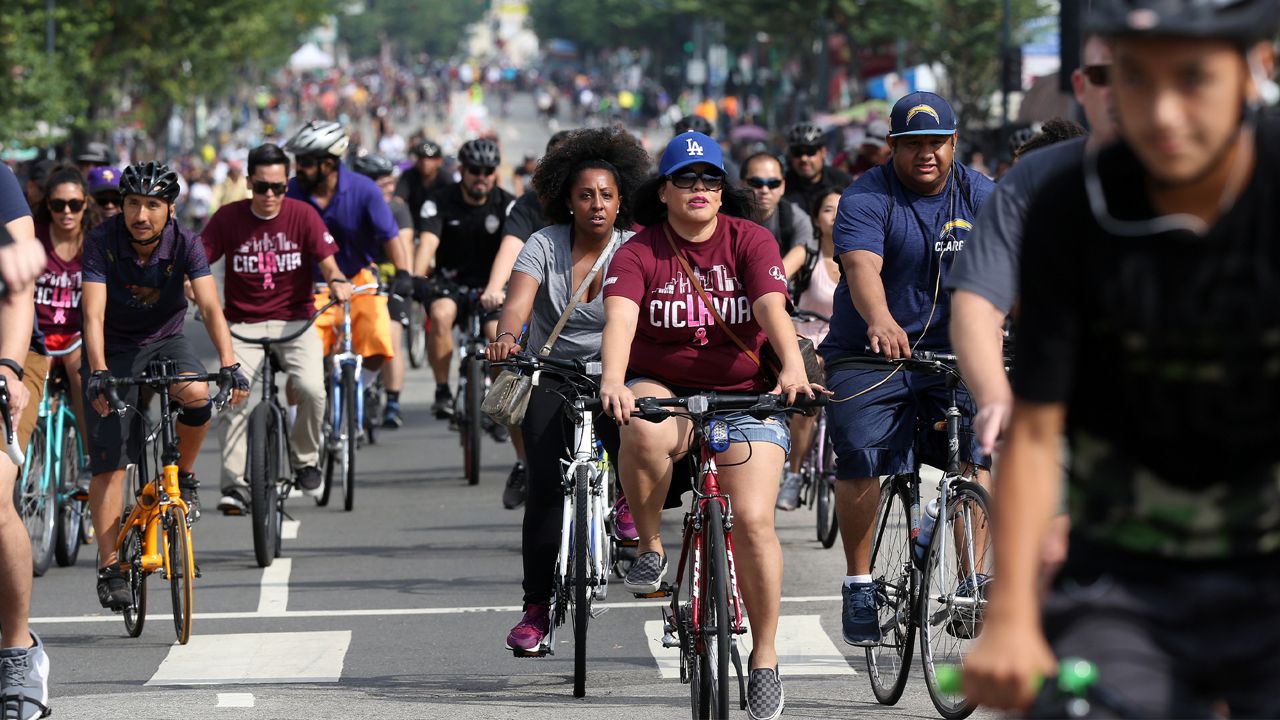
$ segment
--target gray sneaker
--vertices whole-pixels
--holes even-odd
[[[784,691],[776,666],[772,668],[759,668],[749,671],[747,690],[747,709],[752,720],[775,720],[782,714],[784,707]]]
[[[787,471],[783,480],[776,503],[776,508],[785,511],[793,511],[800,505],[800,496],[803,483],[803,475]]]
[[[645,595],[657,592],[660,588],[667,570],[667,561],[666,557],[655,552],[646,552],[638,556],[624,578],[624,587],[628,592],[638,595]]]
[[[30,632],[34,645],[29,648],[0,648],[0,700],[3,704],[3,719],[8,720],[32,720],[49,716],[52,712],[48,705],[48,688],[49,660],[42,643],[35,632]]]

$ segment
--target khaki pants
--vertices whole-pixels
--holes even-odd
[[[39,417],[39,406],[43,398],[44,386],[50,367],[50,358],[30,351],[24,361],[24,376],[23,383],[30,392],[30,397],[16,428],[16,438],[19,446],[26,453],[29,441]]]
[[[290,434],[293,456],[291,460],[294,469],[318,465],[325,402],[323,356],[320,337],[315,331],[307,331],[290,343],[273,345],[272,350],[284,372],[277,375],[277,387],[283,391],[287,383],[297,404],[297,415]],[[238,407],[229,406],[221,413],[219,429],[223,458],[221,489],[248,488],[244,476],[247,457],[247,423],[251,411],[261,400],[261,379],[264,357],[261,346],[233,339],[234,351],[242,370],[251,382],[250,398]],[[306,322],[273,320],[259,323],[244,323],[231,325],[235,333],[248,337],[281,337],[294,332]]]

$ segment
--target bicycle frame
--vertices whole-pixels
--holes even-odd
[[[341,339],[339,345],[340,351],[330,356],[331,367],[329,371],[329,377],[332,400],[329,419],[331,440],[342,442],[348,441],[342,415],[343,402],[341,384],[341,375],[343,367],[352,367],[356,384],[355,401],[358,428],[363,426],[364,406],[364,387],[362,375],[363,357],[352,351],[351,328],[351,303],[348,299],[342,303]],[[377,283],[370,283],[352,288],[352,295],[379,289]]]

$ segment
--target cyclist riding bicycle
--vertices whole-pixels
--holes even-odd
[[[391,337],[393,355],[382,368],[382,378],[387,400],[382,412],[383,427],[398,428],[402,425],[401,411],[399,401],[405,378],[405,354],[402,349],[404,333],[396,330],[400,327],[408,327],[410,297],[393,297],[388,299],[388,311],[393,325]],[[396,185],[396,166],[384,156],[370,153],[356,158],[352,163],[352,170],[369,178],[377,184],[395,219],[399,230],[397,241],[408,257],[412,257],[414,242],[414,223],[407,203],[394,193]],[[394,277],[395,268],[384,252],[377,258],[380,277],[385,283]]]
[[[539,354],[576,292],[598,261],[603,263],[546,354],[557,359],[598,360],[604,321],[604,300],[601,290],[610,253],[634,234],[630,229],[630,208],[624,199],[646,179],[651,165],[647,152],[628,132],[614,129],[593,129],[567,135],[540,163],[531,180],[553,225],[532,233],[517,259],[497,335],[487,352],[490,361],[501,361],[524,348]],[[523,526],[524,587],[524,616],[506,637],[507,648],[523,652],[537,652],[549,630],[549,612],[554,567],[561,540],[564,468],[561,459],[571,459],[566,452],[566,438],[574,437],[564,407],[569,384],[544,377],[532,390],[522,426],[529,459],[529,486]],[[618,456],[618,426],[601,412],[595,421],[596,435],[613,458]],[[628,517],[615,516],[615,533],[620,525],[631,523]],[[530,325],[526,339],[521,337],[524,325]]]
[[[311,121],[286,143],[285,150],[295,155],[296,174],[289,182],[287,197],[311,204],[320,214],[338,247],[335,259],[342,274],[357,286],[377,282],[369,268],[383,251],[397,269],[390,288],[392,294],[409,298],[413,286],[409,271],[410,259],[399,241],[399,229],[382,193],[372,180],[349,169],[340,160],[350,142],[345,129],[336,122]],[[392,326],[386,296],[360,294],[351,298],[352,350],[363,357],[362,372],[365,387],[371,387],[382,364],[393,355]],[[341,308],[336,305],[315,322],[327,354],[332,351],[338,338],[336,328]],[[317,308],[328,302],[329,292],[323,292],[316,295]]]
[[[826,133],[816,124],[809,122],[799,122],[790,127],[787,132],[788,152],[788,168],[785,175],[786,191],[784,198],[803,208],[811,208],[817,196],[826,187],[836,187],[843,190],[853,182],[852,176],[840,168],[827,164],[828,151],[825,142]]]
[[[165,357],[175,362],[179,374],[205,374],[205,369],[188,340],[182,334],[188,303],[183,284],[188,281],[225,376],[234,377],[233,405],[244,401],[250,386],[238,367],[218,294],[202,245],[173,218],[179,190],[177,175],[165,165],[149,162],[127,166],[120,181],[124,210],[95,228],[85,242],[83,264],[83,337],[86,360],[80,367],[86,398],[96,412],[86,412],[87,446],[91,470],[90,505],[99,551],[98,596],[103,607],[122,608],[130,602],[131,593],[115,559],[126,465],[138,462],[143,445],[138,418],[112,414],[105,389],[111,376],[140,376],[152,360]],[[174,383],[171,398],[183,407],[177,423],[180,448],[179,484],[194,518],[199,515],[194,463],[207,432],[213,409],[206,382]],[[120,397],[127,405],[136,403],[137,387],[130,387]]]
[[[687,395],[709,390],[736,392],[784,392],[789,403],[796,395],[814,396],[822,387],[809,384],[788,309],[789,297],[777,243],[767,231],[745,217],[752,207],[749,194],[728,184],[718,145],[707,135],[691,132],[675,137],[664,150],[659,176],[638,188],[633,201],[643,229],[616,253],[604,284],[606,320],[600,397],[608,413],[622,424],[618,472],[639,533],[638,555],[623,583],[628,591],[642,595],[660,590],[668,565],[660,534],[661,511],[676,468],[687,483],[688,419],[672,418],[659,423],[629,422],[637,397]],[[784,704],[775,643],[781,594],[782,552],[774,526],[777,481],[790,446],[785,417],[758,419],[745,413],[728,413],[730,449],[720,454],[720,484],[732,501],[736,566],[752,631],[753,651],[749,661],[748,703],[752,718],[777,718]],[[764,379],[758,356],[767,338],[783,362],[777,379]]]
[[[15,483],[21,470],[6,453],[0,453],[0,581],[5,589],[0,595],[0,712],[6,718],[27,720],[47,716],[49,663],[44,644],[28,626],[32,585],[32,551],[28,532],[14,505]],[[16,423],[29,403],[29,391],[23,384],[23,367],[20,359],[26,357],[33,332],[34,309],[29,281],[26,287],[10,287],[8,299],[0,303],[0,376],[4,379],[9,398],[10,424]],[[16,178],[6,165],[0,168],[0,246],[40,249],[25,198]],[[24,259],[24,268],[16,276],[25,275],[25,267],[43,268],[43,261],[28,266]],[[0,265],[13,262],[13,258],[0,255]]]
[[[338,247],[317,212],[307,204],[285,196],[290,160],[278,145],[264,144],[249,151],[247,183],[252,192],[251,199],[232,202],[218,209],[198,237],[210,262],[225,257],[225,317],[235,332],[245,337],[282,337],[294,333],[313,314],[313,274],[317,268],[338,299],[349,297],[351,286],[333,259]],[[325,402],[323,355],[319,334],[307,332],[291,342],[272,348],[289,381],[291,403],[298,409],[289,436],[295,457],[289,459],[303,494],[318,496],[323,479],[318,468]],[[219,427],[222,452],[221,498],[218,507],[225,515],[245,515],[251,495],[246,479],[248,403],[225,412]],[[260,345],[231,338],[237,362],[253,383],[257,382],[265,359]]]
[[[821,347],[835,399],[827,407],[829,431],[837,457],[837,514],[848,568],[842,587],[842,637],[849,645],[875,647],[881,640],[874,585],[870,572],[874,520],[879,502],[880,476],[913,473],[918,460],[938,468],[946,467],[947,449],[941,433],[917,434],[919,424],[940,421],[951,402],[944,375],[925,375],[856,365],[869,344],[872,354],[892,358],[909,357],[915,349],[951,352],[946,332],[951,298],[939,291],[982,203],[995,184],[954,160],[958,122],[949,102],[934,93],[916,92],[901,98],[891,110],[892,161],[868,172],[843,193],[835,222],[832,239],[844,272],[836,286],[829,332]],[[985,467],[975,442],[961,447],[961,461]],[[972,418],[973,408],[967,392],[960,389],[961,412]],[[979,482],[986,483],[985,468],[978,473]]]
[[[1025,708],[1033,701],[1035,677],[1050,677],[1059,657],[1077,656],[1096,664],[1099,684],[1129,707],[1123,717],[1278,717],[1280,573],[1280,433],[1275,400],[1279,397],[1280,257],[1277,247],[1280,126],[1261,112],[1262,101],[1280,97],[1270,79],[1274,70],[1273,39],[1280,28],[1280,5],[1273,0],[1095,0],[1087,26],[1112,42],[1111,89],[1120,143],[1079,156],[1041,188],[1029,206],[1022,257],[1013,416],[1007,431],[994,522],[999,581],[994,585],[982,635],[964,667],[968,697],[994,707]],[[1043,604],[1038,592],[1039,545],[1058,502],[1063,431],[1070,450],[1067,497],[1073,523],[1067,558]]]

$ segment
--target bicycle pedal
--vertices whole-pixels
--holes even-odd
[[[78,501],[89,501],[89,491],[86,489],[78,489],[70,495],[71,499]]]
[[[534,651],[528,651],[521,649],[512,649],[513,656],[517,658],[538,658],[553,654],[547,646],[543,645]]]
[[[194,577],[197,578],[202,578],[202,572],[200,566],[197,564],[195,564],[194,567],[195,572]]]
[[[674,589],[668,583],[664,582],[657,591],[651,593],[643,594],[633,593],[634,596],[639,599],[655,599],[669,597],[674,593]]]
[[[639,543],[638,539],[632,539],[624,540],[615,538],[617,545],[622,548],[637,548]]]

